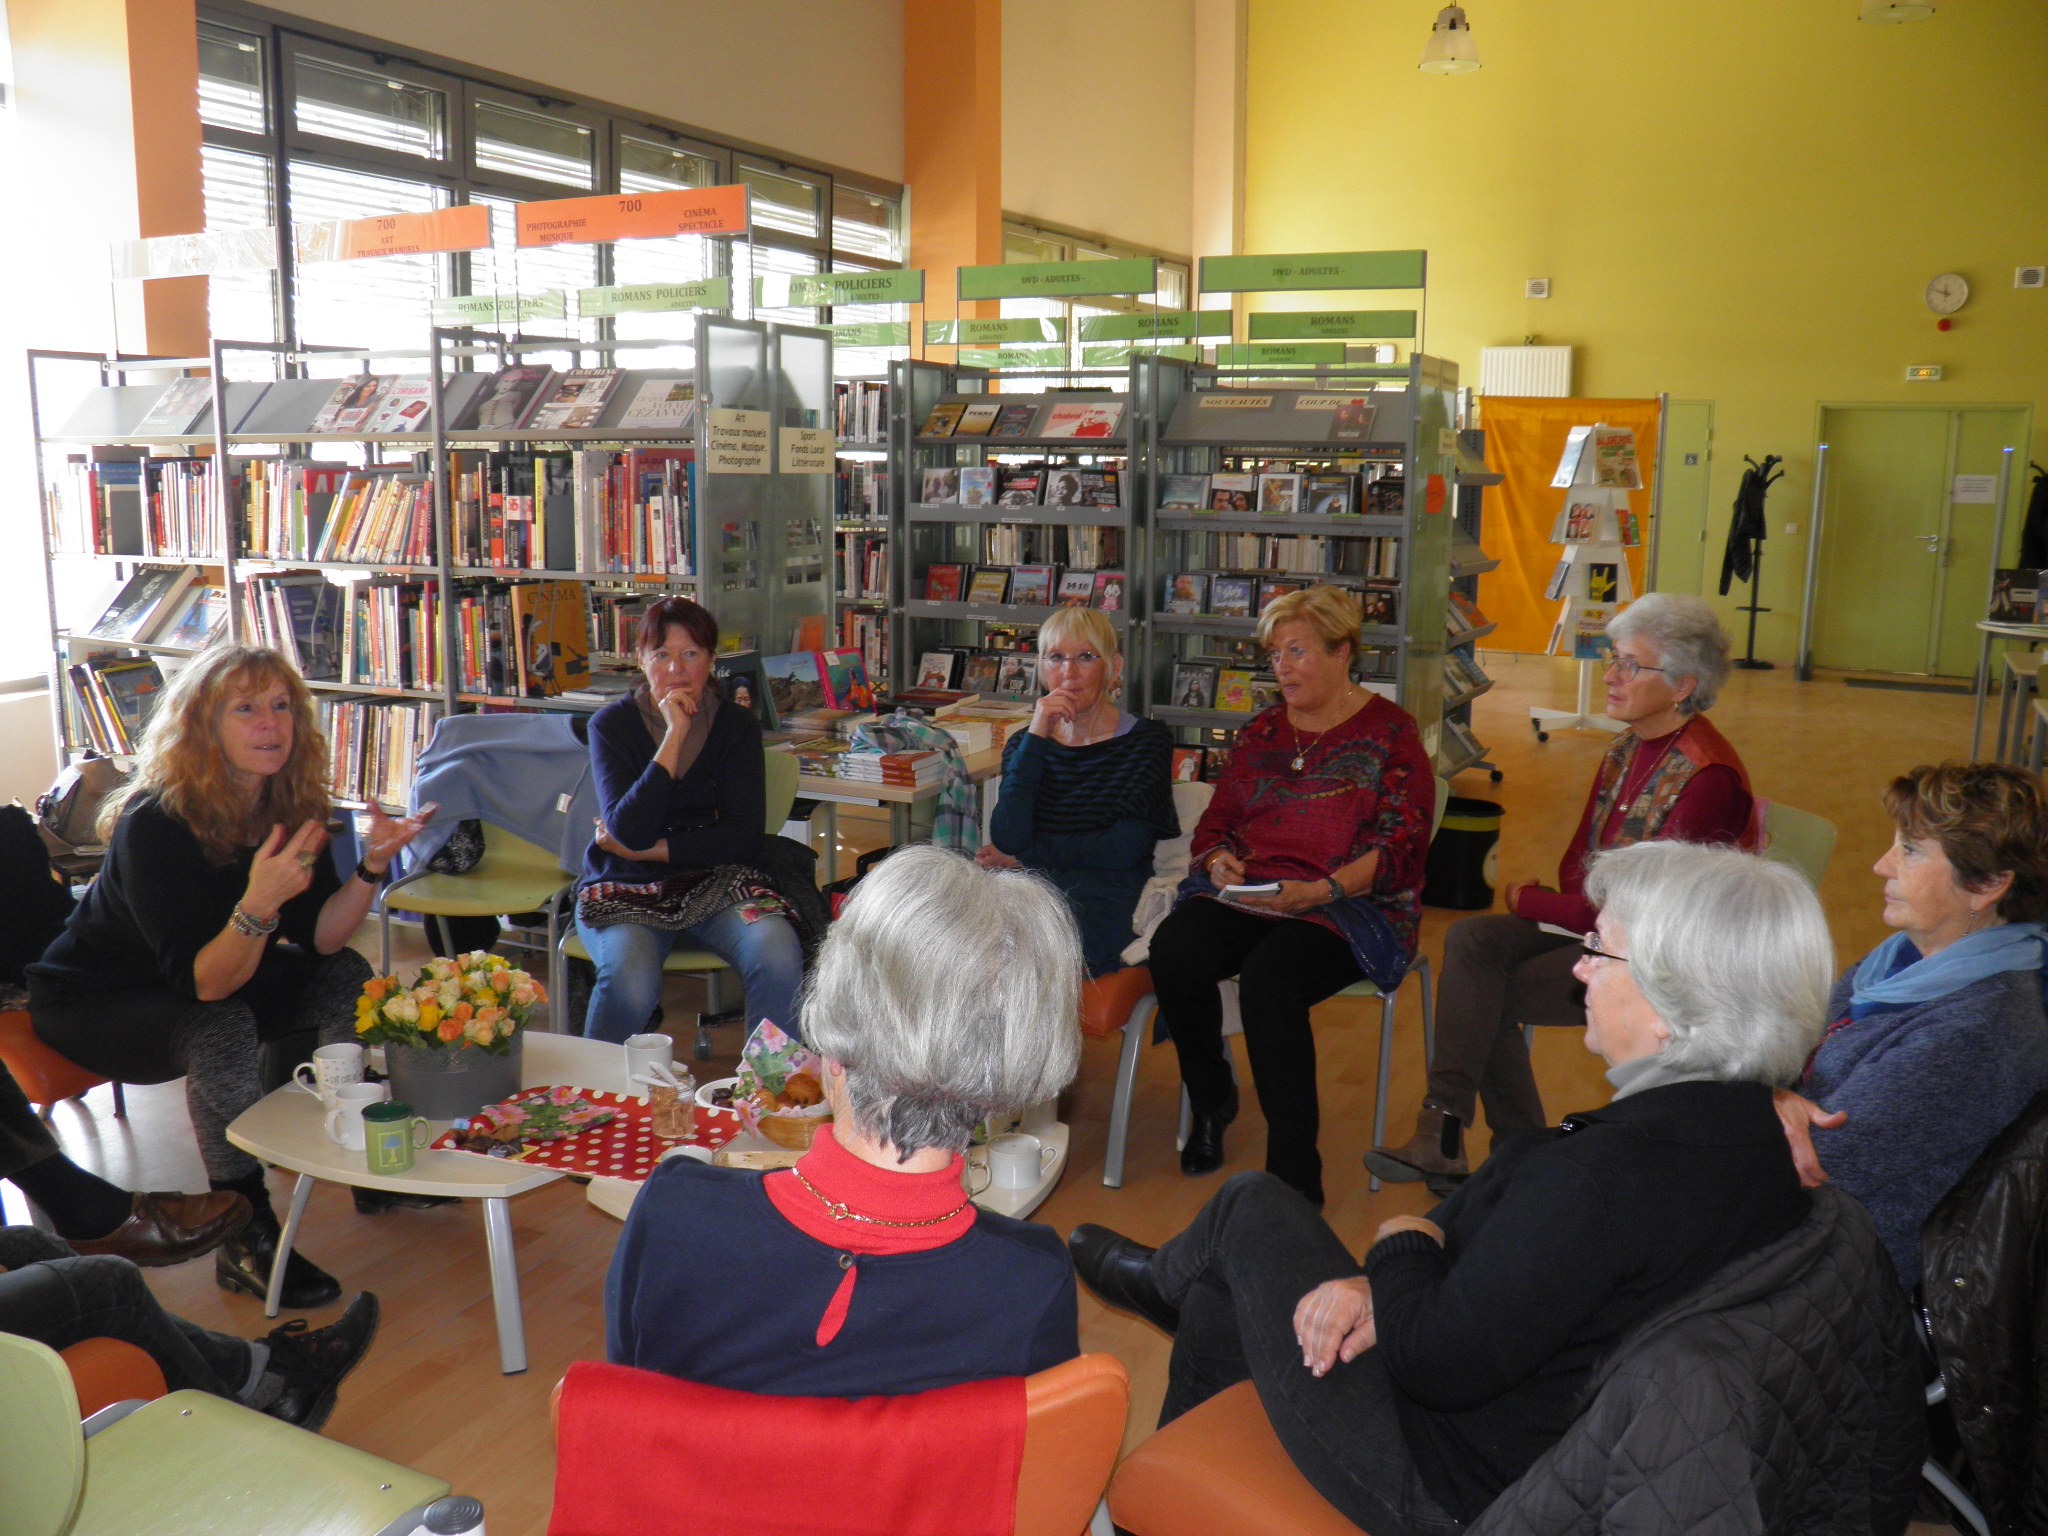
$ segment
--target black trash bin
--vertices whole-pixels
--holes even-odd
[[[1482,799],[1453,797],[1447,802],[1446,813],[1428,854],[1422,902],[1428,906],[1465,911],[1485,910],[1493,905],[1497,870],[1499,832],[1504,811],[1500,804]]]

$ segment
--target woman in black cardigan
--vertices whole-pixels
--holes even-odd
[[[1510,1137],[1459,1191],[1430,1214],[1387,1220],[1361,1266],[1301,1197],[1263,1173],[1235,1178],[1186,1231],[1154,1251],[1098,1227],[1079,1227],[1070,1242],[1079,1272],[1105,1300],[1138,1312],[1176,1334],[1162,1423],[1249,1377],[1290,1457],[1325,1499],[1376,1536],[1452,1532],[1476,1517],[1570,1427],[1591,1369],[1634,1325],[1693,1291],[1726,1263],[1785,1236],[1808,1210],[1771,1092],[1795,1075],[1820,1034],[1833,951],[1816,895],[1795,872],[1731,850],[1647,842],[1601,856],[1587,887],[1601,914],[1578,971],[1588,990],[1586,1045],[1607,1061],[1616,1099],[1553,1130]]]
[[[644,1030],[660,999],[663,961],[679,941],[715,952],[741,974],[750,1026],[766,1018],[796,1036],[804,949],[784,903],[760,869],[766,811],[762,733],[751,712],[724,699],[710,681],[719,632],[712,614],[688,598],[665,598],[651,605],[641,620],[636,645],[645,680],[633,694],[601,709],[591,721],[590,748],[602,818],[587,857],[577,908],[577,927],[598,971],[585,1026],[586,1036],[618,1042]]]

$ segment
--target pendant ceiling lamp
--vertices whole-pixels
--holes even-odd
[[[1443,74],[1460,74],[1476,71],[1481,65],[1464,9],[1457,5],[1447,5],[1440,12],[1433,26],[1419,66],[1422,71]]]
[[[1886,23],[1901,23],[1926,19],[1934,13],[1936,7],[1925,0],[1863,0],[1860,19],[1865,22]]]

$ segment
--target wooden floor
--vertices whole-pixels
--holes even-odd
[[[546,1411],[548,1393],[570,1361],[603,1356],[602,1282],[619,1226],[587,1205],[581,1187],[564,1181],[513,1202],[531,1369],[509,1379],[498,1370],[480,1211],[474,1205],[358,1218],[345,1191],[322,1186],[311,1202],[302,1247],[351,1288],[373,1288],[383,1301],[383,1326],[374,1350],[345,1387],[328,1435],[442,1477],[485,1502],[493,1536],[524,1536],[545,1530],[554,1464]],[[1873,864],[1890,839],[1877,794],[1888,777],[1920,762],[1968,756],[1968,697],[1856,688],[1830,676],[1802,685],[1781,671],[1735,674],[1713,716],[1744,756],[1760,793],[1835,820],[1842,835],[1822,893],[1845,964],[1884,936]],[[1477,727],[1506,776],[1494,787],[1483,772],[1464,774],[1456,790],[1505,806],[1499,879],[1552,878],[1607,737],[1569,732],[1538,745],[1526,714],[1530,704],[1570,705],[1576,671],[1564,661],[1496,655],[1485,658],[1499,685],[1478,703]],[[1172,1143],[1178,1084],[1169,1047],[1145,1053],[1124,1187],[1109,1191],[1099,1182],[1117,1042],[1091,1043],[1062,1109],[1074,1132],[1067,1176],[1038,1216],[1061,1232],[1094,1220],[1154,1243],[1181,1228],[1220,1181],[1181,1178]],[[1430,1205],[1419,1184],[1369,1192],[1360,1157],[1370,1140],[1378,1006],[1338,1001],[1318,1012],[1328,1219],[1355,1249],[1386,1216]],[[131,1089],[129,1120],[115,1121],[107,1089],[57,1111],[56,1126],[70,1154],[130,1188],[204,1188],[179,1088]],[[1168,1340],[1145,1324],[1102,1308],[1082,1294],[1082,1346],[1117,1353],[1133,1371],[1134,1401],[1126,1444],[1144,1438],[1161,1399]],[[166,1306],[207,1326],[255,1337],[266,1328],[258,1302],[221,1293],[204,1261],[150,1275]],[[1548,1031],[1536,1043],[1537,1074],[1552,1116],[1606,1101],[1606,1083],[1575,1032]],[[1392,1133],[1405,1140],[1423,1090],[1419,1006],[1411,987],[1400,999],[1391,1100]],[[1262,1166],[1264,1125],[1251,1097],[1228,1139],[1228,1172]],[[1429,910],[1423,928],[1426,951],[1440,956],[1444,929],[1457,914]],[[842,817],[842,837],[864,847],[878,830]],[[687,1016],[680,984],[668,1004],[671,1020]],[[718,1058],[729,1061],[739,1041],[726,1029]],[[273,1192],[282,1207],[292,1180],[274,1174]],[[23,1217],[17,1194],[5,1185],[10,1220]]]

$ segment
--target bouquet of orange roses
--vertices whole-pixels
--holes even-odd
[[[363,1043],[451,1049],[477,1048],[495,1055],[508,1055],[514,1035],[531,1020],[535,1008],[546,1000],[544,988],[526,972],[493,953],[475,951],[452,958],[434,958],[408,986],[395,977],[376,977],[366,982],[356,1005],[356,1034]]]

